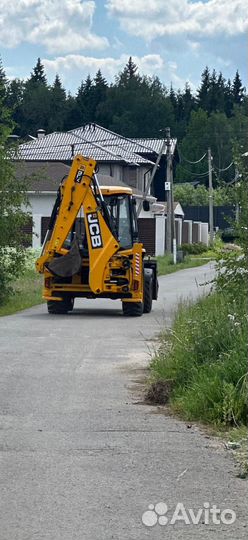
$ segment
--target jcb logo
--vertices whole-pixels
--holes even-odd
[[[75,177],[75,183],[81,183],[82,179],[84,175],[85,169],[86,168],[82,166],[81,169],[78,169]]]
[[[89,230],[91,241],[91,245],[93,249],[97,248],[101,248],[103,244],[102,245],[102,240],[100,228],[97,213],[89,213],[88,215],[87,213],[87,218]]]

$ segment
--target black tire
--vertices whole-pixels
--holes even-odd
[[[65,314],[69,312],[67,311],[72,311],[73,309],[74,302],[74,298],[65,298],[64,300],[60,301],[53,301],[51,300],[47,302],[47,307],[49,315],[50,314]]]
[[[144,313],[150,313],[152,308],[153,290],[153,283],[151,278],[144,280]]]
[[[143,312],[143,304],[141,301],[140,303],[136,302],[125,302],[123,301],[122,303],[123,315],[127,316],[136,317],[142,316]]]

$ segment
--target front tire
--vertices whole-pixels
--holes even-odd
[[[143,312],[143,302],[137,303],[139,302],[125,302],[123,301],[122,303],[123,315],[127,316],[136,317],[142,316]]]
[[[144,282],[144,313],[150,313],[152,309],[153,289],[153,284],[152,279],[145,279]]]
[[[49,300],[47,303],[48,314],[67,314],[68,312],[73,310],[74,302],[74,298],[66,298],[61,301],[57,301]]]

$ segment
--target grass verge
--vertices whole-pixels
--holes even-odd
[[[197,303],[182,305],[179,309],[174,322],[173,329],[162,336],[162,342],[160,350],[153,360],[151,366],[152,384],[163,381],[166,387],[170,386],[169,402],[173,410],[181,416],[189,420],[197,420],[219,426],[246,424],[247,404],[246,390],[247,374],[247,322],[244,316],[245,307],[243,299],[236,303],[227,300],[223,294],[215,293],[205,298],[200,299]]]
[[[166,275],[175,272],[179,270],[190,268],[197,267],[207,263],[209,261],[215,259],[217,253],[210,252],[206,252],[206,254],[186,256],[182,262],[175,264],[173,262],[172,256],[166,255],[157,257],[158,267],[158,275]]]
[[[161,346],[151,363],[151,374],[146,399],[156,404],[168,404],[173,412],[188,421],[196,421],[211,427],[215,435],[221,436],[225,443],[226,449],[232,453],[237,464],[237,476],[244,478],[248,477],[247,426],[247,331],[246,298],[242,296],[235,300],[225,295],[221,292],[216,292],[191,304],[185,304],[180,306],[175,318],[172,330],[163,333],[161,337]]]
[[[20,277],[16,280],[12,286],[13,292],[6,300],[4,304],[0,306],[0,316],[9,315],[41,303],[42,301],[42,276],[38,274],[35,270],[29,269]]]

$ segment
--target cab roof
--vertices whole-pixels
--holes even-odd
[[[123,186],[101,186],[101,190],[103,194],[104,195],[119,194],[123,194],[132,195],[133,193],[132,189],[128,187]]]

